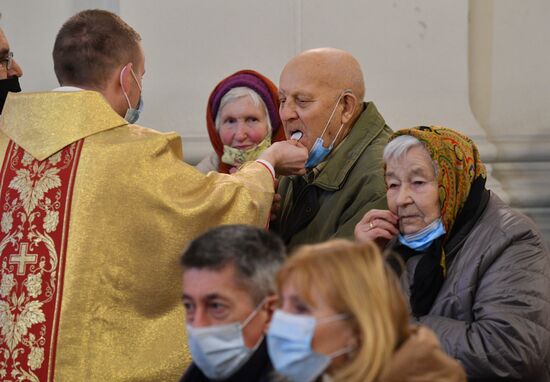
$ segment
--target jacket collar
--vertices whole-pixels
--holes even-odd
[[[333,151],[329,157],[326,165],[312,183],[328,191],[335,191],[342,187],[345,180],[357,161],[364,151],[373,140],[384,128],[385,122],[373,102],[363,103],[364,109],[344,141],[339,145],[338,150]]]
[[[0,124],[0,130],[18,145],[38,160],[43,160],[70,144],[94,134],[110,129],[129,124],[113,110],[100,93],[92,91],[79,91],[73,92],[57,91],[55,92],[45,92],[12,94],[8,96]]]
[[[258,382],[270,380],[269,376],[273,373],[273,367],[271,361],[268,355],[267,344],[266,338],[264,337],[260,345],[247,362],[238,370],[234,374],[223,380],[223,382],[232,382],[253,381]],[[214,382],[205,376],[195,363],[192,363],[180,380],[180,382]]]

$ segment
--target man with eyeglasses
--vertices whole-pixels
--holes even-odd
[[[13,53],[10,49],[9,43],[1,27],[0,30],[0,115],[2,112],[3,106],[8,93],[9,92],[20,92],[21,90],[18,78],[22,76],[23,73],[21,68],[13,57]]]

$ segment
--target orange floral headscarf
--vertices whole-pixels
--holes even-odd
[[[469,196],[473,182],[479,177],[486,179],[487,175],[485,167],[481,160],[477,147],[471,139],[449,128],[438,126],[425,127],[424,126],[396,131],[390,140],[402,135],[409,135],[414,137],[424,144],[432,159],[438,164],[438,188],[442,220],[446,230],[446,240],[451,232],[457,217]]]

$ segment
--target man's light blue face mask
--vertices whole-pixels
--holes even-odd
[[[140,114],[143,110],[144,106],[142,95],[142,89],[140,84],[134,72],[130,67],[130,69],[132,76],[136,82],[140,91],[140,95],[138,103],[137,108],[132,108],[129,98],[122,85],[122,79],[124,71],[127,69],[127,65],[121,70],[120,77],[120,82],[123,93],[126,99],[128,104],[128,108],[124,118],[129,122],[127,123],[134,124],[139,118]]]
[[[338,130],[336,135],[328,147],[324,147],[324,142],[323,137],[334,115],[338,105],[343,96],[351,93],[351,89],[345,89],[340,95],[337,100],[330,116],[326,123],[324,128],[320,136],[316,140],[310,151],[308,159],[305,165],[306,168],[313,168],[324,160],[332,150],[333,146],[339,135],[344,125],[343,122]]]
[[[263,338],[260,338],[256,345],[251,349],[246,347],[243,332],[244,328],[248,325],[266,303],[268,299],[264,298],[261,302],[242,323],[238,322],[226,324],[195,328],[189,324],[186,324],[188,335],[188,341],[193,360],[198,367],[208,378],[218,380],[227,379],[246,363],[259,346]]]

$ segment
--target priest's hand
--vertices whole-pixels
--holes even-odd
[[[282,198],[280,194],[278,192],[277,194],[279,184],[279,180],[275,178],[275,193],[273,199],[270,215],[270,221],[275,221],[279,216],[279,214],[281,206],[281,202]]]
[[[272,164],[277,175],[302,175],[306,173],[305,166],[308,156],[308,151],[306,147],[298,141],[292,140],[274,142],[269,148],[262,153],[258,159],[266,160]]]

